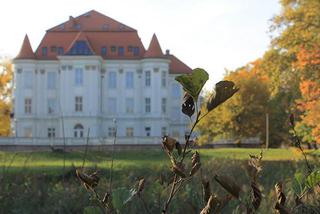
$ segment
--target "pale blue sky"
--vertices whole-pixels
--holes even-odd
[[[163,50],[170,49],[171,53],[178,57],[192,68],[201,67],[208,71],[211,79],[205,87],[209,89],[216,82],[223,78],[224,68],[235,69],[261,56],[268,47],[270,42],[268,30],[271,18],[281,10],[278,0],[134,0],[57,0],[53,1],[35,0],[22,1],[16,0],[6,0],[1,3],[0,24],[2,28],[0,36],[0,56],[14,57],[19,51],[24,35],[28,34],[34,51],[39,44],[46,30],[67,20],[69,15],[77,16],[90,10],[94,9],[123,23],[138,30],[139,36],[147,49],[153,33],[156,33]]]

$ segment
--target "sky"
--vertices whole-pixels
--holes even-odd
[[[147,48],[153,34],[156,33],[163,51],[168,50],[192,68],[202,67],[209,73],[210,78],[205,87],[209,90],[224,77],[225,69],[231,70],[242,66],[262,56],[264,51],[268,49],[270,42],[270,33],[268,33],[271,18],[280,12],[280,6],[277,0],[57,0],[53,1],[41,0],[30,0],[26,1],[16,0],[6,0],[1,3],[0,22],[2,29],[0,35],[0,57],[15,57],[19,52],[24,36],[28,34],[33,50],[37,48],[46,30],[68,20],[70,15],[75,17],[93,9],[136,29],[145,47]]]

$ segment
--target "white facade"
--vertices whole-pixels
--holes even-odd
[[[169,73],[169,59],[110,60],[106,60],[99,56],[59,56],[57,60],[43,60],[23,59],[15,60],[14,85],[14,128],[16,137],[71,138],[86,137],[89,128],[91,137],[96,138],[112,137],[115,125],[113,119],[117,120],[117,137],[124,137],[160,137],[166,134],[176,137],[183,138],[188,125],[187,117],[181,113],[181,101],[183,94],[182,88],[174,79],[175,75]]]

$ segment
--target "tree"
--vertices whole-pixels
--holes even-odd
[[[12,106],[11,101],[12,89],[11,84],[13,72],[13,69],[11,61],[7,60],[3,60],[0,64],[0,115],[1,119],[0,122],[0,136],[9,136],[11,132],[10,123],[10,115]]]
[[[239,92],[235,94],[233,98],[228,101],[214,110],[198,124],[199,138],[200,143],[204,143],[211,142],[218,139],[234,139],[259,136],[264,138],[265,130],[265,115],[267,111],[267,106],[270,95],[268,87],[268,79],[264,76],[258,74],[256,68],[259,63],[258,60],[244,67],[232,72],[230,72],[226,75],[225,80],[229,80],[234,82],[236,86],[240,88]],[[205,107],[202,107],[202,112],[205,112]]]

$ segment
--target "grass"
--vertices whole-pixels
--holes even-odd
[[[75,170],[71,166],[81,167],[84,152],[66,152],[66,180],[62,180],[63,153],[43,152],[0,152],[0,207],[4,213],[83,213],[87,207],[96,205],[75,176]],[[144,195],[153,213],[158,213],[167,197],[169,189],[167,184],[173,176],[169,167],[170,163],[164,152],[161,149],[157,150],[129,151],[116,151],[114,163],[113,202],[120,213],[143,213],[143,208],[138,200],[124,206],[123,202],[128,198],[131,189],[141,177],[146,178],[146,188]],[[260,213],[270,213],[270,208],[275,205],[274,184],[279,181],[285,181],[289,205],[294,203],[294,196],[290,194],[291,182],[295,173],[306,169],[302,156],[298,150],[292,148],[288,149],[274,149],[264,150],[263,169],[259,179],[264,197],[261,206]],[[249,154],[259,154],[261,149],[245,149],[235,148],[231,149],[200,149],[203,173],[209,180],[212,185],[212,191],[223,197],[226,193],[214,180],[215,174],[226,175],[235,180],[245,190],[250,190],[250,183],[245,169]],[[197,213],[203,207],[202,200],[201,178],[199,172],[196,177],[183,187],[173,202],[172,213],[190,214]],[[87,167],[98,166],[100,178],[98,192],[104,194],[109,184],[111,152],[89,151],[86,162]],[[223,213],[230,213],[237,205],[233,200]],[[320,157],[320,152],[308,151],[308,153]],[[312,162],[319,167],[319,162]],[[164,184],[160,184],[160,180],[164,180]]]
[[[6,168],[6,172],[19,172],[19,170],[28,170],[36,172],[45,171],[48,173],[55,173],[63,167],[63,158],[64,154],[60,153],[46,152],[20,152],[16,153],[12,152],[0,152],[0,168]],[[164,152],[160,149],[158,150],[126,151],[116,152],[114,166],[115,170],[120,169],[136,168],[155,167],[160,167],[165,165],[169,165],[169,161]],[[222,159],[245,160],[249,158],[248,154],[259,154],[261,150],[259,149],[226,148],[224,149],[199,149],[203,161],[208,161],[214,159]],[[292,149],[273,149],[263,150],[264,156],[264,161],[280,161],[301,160],[302,158],[301,154],[296,149],[290,148]],[[102,169],[106,169],[110,167],[111,154],[110,152],[94,151],[89,151],[86,160],[86,166],[96,166]],[[68,152],[66,155],[66,166],[69,167],[73,165],[77,167],[81,167],[84,153],[80,151],[78,152]],[[310,152],[319,156],[320,152]]]

